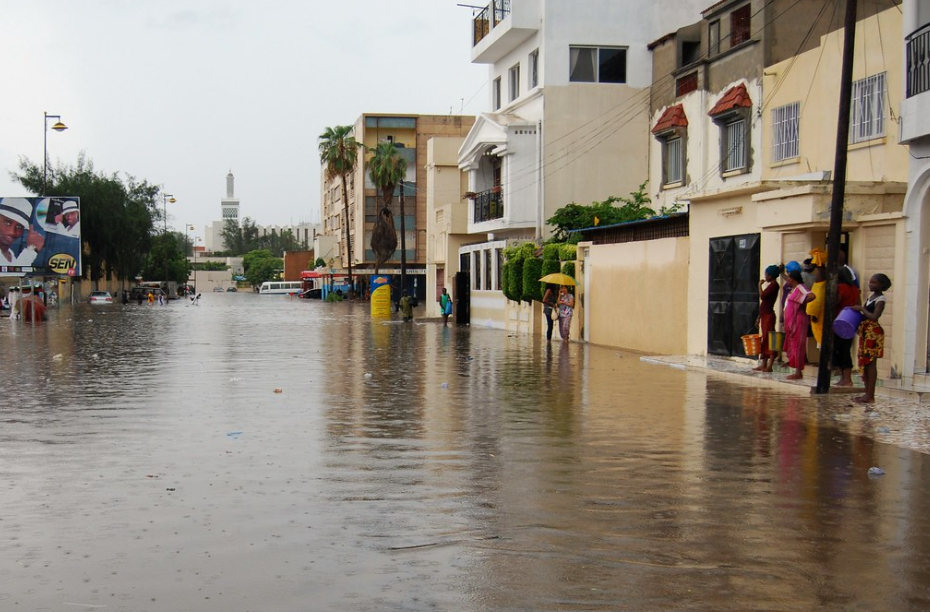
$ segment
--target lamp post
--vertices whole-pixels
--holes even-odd
[[[167,236],[167,202],[175,203],[176,200],[173,195],[164,193],[163,196],[164,222],[163,245],[163,255],[165,259],[164,267],[165,271],[164,277],[165,289],[165,293],[167,298],[168,280],[168,259]]]
[[[51,115],[44,111],[44,124],[43,128],[44,133],[43,148],[43,177],[42,194],[44,197],[47,187],[48,156],[47,153],[47,142],[48,120],[53,119],[57,120],[52,129],[58,132],[61,132],[68,129],[66,125],[62,123],[60,115]]]

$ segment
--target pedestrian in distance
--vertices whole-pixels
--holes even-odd
[[[780,270],[778,265],[770,265],[765,269],[763,278],[759,282],[760,312],[758,319],[758,325],[761,336],[761,349],[760,356],[761,362],[753,371],[771,372],[778,353],[772,350],[769,344],[769,334],[775,330],[776,321],[775,308],[780,288],[778,281]]]
[[[570,328],[575,304],[573,295],[569,292],[567,287],[563,285],[559,287],[558,305],[559,317],[559,327],[560,335],[563,341],[569,341]]]
[[[875,388],[877,381],[877,359],[883,356],[884,338],[884,331],[878,321],[884,311],[886,303],[885,291],[889,290],[892,285],[891,280],[885,274],[877,273],[870,278],[868,284],[869,289],[872,293],[863,305],[858,305],[853,308],[863,315],[863,320],[860,324],[858,331],[859,338],[858,359],[865,385],[865,394],[854,399],[858,402],[869,404],[874,403]]]
[[[447,289],[444,287],[440,296],[439,301],[444,326],[448,325],[448,319],[452,312],[452,303],[451,296],[449,296]]]
[[[787,376],[787,380],[800,380],[803,376],[803,371],[806,361],[807,335],[809,324],[809,319],[805,309],[806,303],[812,300],[813,296],[803,283],[803,278],[800,271],[793,270],[788,273],[787,284],[790,289],[785,308],[785,334],[784,351],[788,358],[789,366],[796,371]]]
[[[544,306],[543,309],[547,324],[547,331],[546,335],[547,341],[551,341],[553,330],[553,318],[552,314],[557,305],[558,289],[556,285],[550,283],[546,285],[546,289],[542,301]]]
[[[403,314],[403,322],[411,322],[413,318],[413,299],[404,291],[399,303],[399,308]]]

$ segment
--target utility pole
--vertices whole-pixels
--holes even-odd
[[[407,287],[406,280],[406,250],[405,227],[405,197],[404,193],[405,189],[405,180],[400,180],[400,222],[401,244],[401,286],[402,296]]]
[[[857,0],[846,0],[844,39],[840,86],[840,95],[837,127],[835,161],[834,165],[830,223],[827,241],[827,274],[823,331],[817,381],[814,393],[823,394],[829,393],[831,372],[830,364],[834,345],[833,326],[837,301],[837,281],[846,181],[848,143],[857,7]]]

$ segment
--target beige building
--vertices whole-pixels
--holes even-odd
[[[393,142],[407,163],[407,174],[404,182],[406,259],[409,290],[421,299],[426,299],[427,208],[428,174],[426,167],[428,141],[435,137],[463,137],[473,125],[474,117],[447,115],[440,116],[412,115],[364,114],[354,124],[354,138],[368,149],[374,149],[379,142]],[[381,204],[368,172],[367,161],[371,156],[370,152],[360,151],[356,170],[347,177],[347,187],[349,207],[349,232],[351,237],[353,272],[362,275],[373,273],[376,261],[370,245],[372,233]],[[328,178],[322,168],[322,235],[335,237],[338,242],[334,253],[325,255],[330,250],[320,249],[321,256],[328,261],[332,259],[341,273],[346,269],[343,192],[340,177]],[[397,275],[400,271],[402,238],[398,235],[398,251],[381,268],[381,272]],[[400,228],[399,198],[402,187],[398,186],[393,203],[395,227]]]
[[[654,42],[656,77],[652,118],[653,146],[649,168],[657,206],[681,203],[690,213],[690,271],[688,283],[687,352],[694,354],[743,355],[739,337],[755,327],[760,273],[767,264],[806,259],[811,248],[824,247],[831,199],[842,32],[836,16],[819,2],[800,2],[787,12],[788,0],[765,3],[754,0],[731,0],[718,3],[703,13],[704,20]],[[896,144],[891,110],[900,102],[902,52],[878,41],[900,39],[901,15],[891,2],[873,3],[859,13],[852,124],[843,240],[851,263],[859,271],[864,283],[873,272],[884,271],[894,278],[904,270],[898,246],[903,244],[902,208],[907,151]],[[883,321],[889,336],[886,358],[879,362],[880,375],[887,377],[900,372],[901,327],[892,299]],[[808,358],[819,359],[814,348]]]

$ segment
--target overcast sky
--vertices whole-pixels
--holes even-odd
[[[470,9],[456,6],[455,0],[338,0],[331,2],[288,0],[0,0],[0,71],[4,91],[0,124],[0,196],[29,195],[8,174],[17,168],[20,155],[41,164],[43,112],[61,115],[68,131],[47,133],[50,161],[73,164],[82,150],[100,171],[126,173],[162,186],[179,201],[168,205],[169,224],[181,232],[189,222],[201,237],[204,225],[220,218],[220,199],[225,196],[225,174],[233,170],[241,216],[250,216],[260,225],[319,221],[319,162],[316,137],[329,125],[352,124],[362,112],[449,114],[476,114],[487,109],[487,67],[470,64]]]

